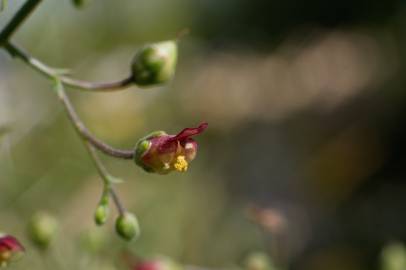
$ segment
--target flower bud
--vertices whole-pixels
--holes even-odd
[[[134,83],[140,86],[150,86],[164,83],[170,80],[173,76],[175,72],[177,60],[177,42],[172,40],[170,41],[160,42],[147,45],[140,49],[136,54],[133,60],[131,68]]]
[[[176,135],[169,135],[162,131],[155,132],[139,140],[135,149],[135,163],[141,167],[146,171],[161,174],[166,174],[175,170],[180,172],[184,172],[188,169],[189,163],[195,158],[197,151],[197,143],[190,137],[200,134],[207,128],[208,124],[203,122],[198,128],[186,128],[184,129]]]
[[[95,223],[100,226],[105,224],[108,218],[110,210],[108,205],[103,204],[99,204],[96,209],[94,216]]]
[[[58,225],[56,219],[52,216],[46,213],[37,213],[32,219],[29,225],[28,232],[32,242],[38,247],[43,249],[47,249],[56,234]]]
[[[108,218],[110,210],[109,208],[110,188],[106,186],[103,191],[102,195],[95,212],[94,217],[95,223],[100,226],[105,224]]]
[[[140,233],[140,229],[137,218],[134,214],[126,212],[122,215],[119,216],[116,221],[116,232],[124,239],[129,241],[133,239],[138,237]]]
[[[7,235],[0,235],[0,267],[4,267],[6,266],[12,261],[19,257],[24,251],[25,250],[21,243],[15,238],[13,236]]]

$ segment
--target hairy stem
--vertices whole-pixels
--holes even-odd
[[[105,143],[93,136],[80,119],[75,110],[64,90],[63,86],[57,77],[56,88],[58,96],[60,100],[64,106],[67,113],[70,119],[80,136],[90,143],[95,147],[106,154],[114,157],[126,159],[132,159],[134,156],[134,150],[127,150],[117,149]]]
[[[22,23],[40,3],[43,0],[27,0],[24,4],[15,15],[0,34],[0,45],[2,45],[8,41],[13,34],[18,28]]]
[[[91,82],[80,80],[75,79],[62,75],[58,70],[51,67],[42,62],[35,58],[18,46],[11,42],[7,42],[3,44],[3,45],[7,52],[14,57],[17,57],[42,74],[52,79],[53,78],[58,77],[63,84],[70,87],[83,90],[94,91],[115,91],[125,89],[133,84],[133,76],[129,76],[121,80],[110,82]]]

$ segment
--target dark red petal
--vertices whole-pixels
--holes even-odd
[[[192,136],[197,135],[201,133],[208,127],[208,123],[202,123],[196,128],[186,128],[184,129],[175,136],[176,137],[171,138],[171,140],[175,140],[182,141]]]
[[[7,235],[7,236],[0,237],[0,247],[4,247],[12,251],[24,251],[24,248],[18,240],[12,236]]]

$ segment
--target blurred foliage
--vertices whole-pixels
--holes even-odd
[[[381,258],[382,270],[396,270],[405,269],[406,267],[406,250],[405,246],[401,243],[391,243],[384,247],[382,251]]]

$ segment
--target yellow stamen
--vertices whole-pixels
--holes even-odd
[[[185,158],[185,156],[181,155],[176,158],[176,162],[174,163],[174,167],[177,171],[182,172],[183,172],[187,171],[188,167],[188,163]]]
[[[12,255],[10,251],[2,251],[0,254],[0,263],[3,264],[5,263],[5,265],[10,258],[11,256]]]

